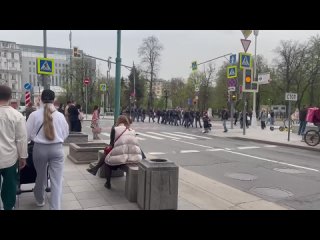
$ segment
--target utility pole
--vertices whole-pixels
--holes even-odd
[[[115,100],[114,119],[114,123],[115,123],[120,113],[120,98],[121,86],[120,82],[121,74],[121,36],[121,30],[117,30],[117,49],[116,68],[115,87]]]
[[[70,85],[70,89],[69,87],[69,83],[67,86],[67,101],[71,99],[72,97],[72,91],[69,90],[72,88],[72,74],[73,76],[72,67],[72,33],[70,29],[69,39],[70,45],[70,65],[69,69]]]
[[[47,58],[47,35],[46,30],[43,30],[43,42],[44,46],[43,44],[44,48],[44,58]],[[43,74],[42,76],[42,80],[44,89],[50,89],[50,84],[47,80],[47,76]]]
[[[254,66],[253,81],[257,81],[257,75],[256,77],[257,69],[257,54],[256,56],[257,50],[257,38],[259,31],[260,30],[254,30],[255,42],[255,51]],[[256,92],[253,92],[253,105],[252,120],[252,124],[251,122],[252,127],[256,127],[257,126],[256,115]]]

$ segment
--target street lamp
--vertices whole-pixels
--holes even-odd
[[[256,81],[257,81],[257,54],[256,56],[257,50],[257,37],[259,33],[259,30],[254,30],[255,42],[255,52],[254,67],[254,71],[253,80]],[[251,122],[252,127],[256,127],[257,126],[256,115],[256,92],[253,92],[253,103],[252,120],[252,124]]]

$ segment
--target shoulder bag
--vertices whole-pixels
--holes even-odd
[[[107,145],[109,146],[105,147],[104,152],[106,156],[110,153],[113,148],[112,145]],[[127,127],[115,140],[113,146],[116,142],[122,135],[127,129]]]

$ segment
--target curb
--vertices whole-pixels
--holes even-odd
[[[239,140],[251,141],[263,143],[276,145],[290,147],[313,151],[320,152],[320,148],[308,146],[293,145],[291,144],[275,142],[271,141],[255,139],[250,138],[236,137],[227,137],[229,138]]]

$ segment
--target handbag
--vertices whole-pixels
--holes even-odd
[[[113,148],[112,145],[107,145],[109,146],[105,147],[104,152],[106,156],[110,153]],[[127,129],[127,127],[118,137],[114,142],[115,145],[116,142],[122,135]]]
[[[26,166],[22,169],[20,170],[19,179],[20,184],[25,184],[34,183],[36,179],[37,174],[33,163],[33,153],[34,141],[31,141],[28,145],[28,157],[26,161]],[[43,125],[43,122],[36,134],[36,136],[37,136]]]

